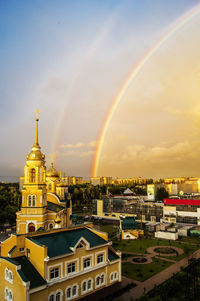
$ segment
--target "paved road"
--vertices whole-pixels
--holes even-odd
[[[175,274],[180,271],[181,267],[186,267],[188,264],[188,259],[189,258],[184,258],[157,274],[147,280],[143,282],[140,282],[138,285],[122,295],[112,300],[118,301],[122,301],[137,300],[137,298],[141,296],[144,292],[146,293],[153,289],[155,285],[158,285],[162,283],[173,276],[174,272]],[[196,251],[189,257],[190,259],[192,256],[196,258],[200,258],[200,249]],[[133,282],[137,283],[134,281],[133,281]]]

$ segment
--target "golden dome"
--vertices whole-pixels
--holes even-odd
[[[49,177],[59,177],[59,172],[57,172],[53,165],[53,163],[51,163],[51,167],[49,169],[46,173],[46,176]]]
[[[27,155],[27,160],[43,160],[45,159],[45,155],[41,153],[40,147],[38,141],[38,123],[39,119],[37,117],[36,119],[36,126],[35,141],[32,148],[31,152]]]

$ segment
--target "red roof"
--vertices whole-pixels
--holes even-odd
[[[164,199],[164,204],[167,205],[191,205],[200,206],[200,200],[184,199]]]

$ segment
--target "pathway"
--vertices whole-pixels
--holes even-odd
[[[141,296],[144,292],[146,293],[153,289],[155,285],[158,285],[162,283],[173,276],[173,274],[175,274],[180,271],[181,267],[186,267],[188,264],[188,257],[183,259],[175,263],[169,267],[157,274],[143,282],[140,282],[138,285],[122,295],[112,300],[118,301],[122,301],[137,300],[137,298]],[[200,258],[200,249],[196,251],[189,257],[189,258],[193,257],[196,258]],[[132,281],[136,283],[134,280]]]

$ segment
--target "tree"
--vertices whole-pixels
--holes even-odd
[[[164,187],[161,187],[157,189],[156,196],[156,200],[162,200],[162,202],[164,198],[168,198],[169,196],[169,194]]]

